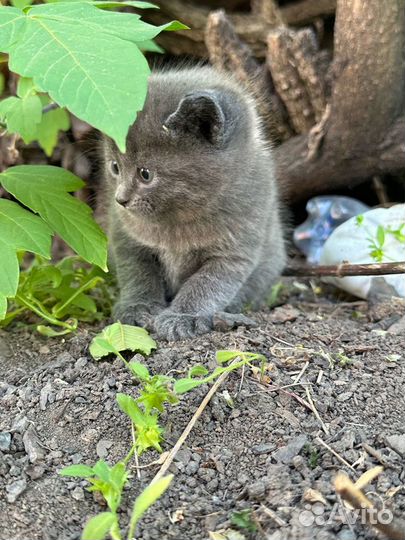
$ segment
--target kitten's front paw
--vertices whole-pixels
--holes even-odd
[[[165,307],[157,305],[150,305],[141,303],[133,304],[125,304],[118,301],[113,310],[113,317],[115,321],[119,321],[123,324],[138,326],[141,326],[149,330],[151,330],[153,326],[153,317]]]
[[[153,324],[155,331],[160,339],[165,339],[169,341],[175,341],[184,339],[209,332],[212,328],[212,317],[195,315],[183,313],[176,313],[168,309],[166,309],[156,316]]]

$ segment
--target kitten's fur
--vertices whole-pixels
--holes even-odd
[[[115,319],[131,324],[152,325],[159,337],[171,340],[180,339],[207,332],[212,328],[212,316],[217,311],[240,311],[245,303],[258,307],[264,301],[271,286],[280,273],[285,262],[285,253],[272,154],[262,135],[258,116],[247,90],[228,77],[207,66],[153,73],[150,78],[148,96],[144,109],[128,133],[126,154],[121,154],[111,140],[105,139],[103,149],[109,210],[109,236],[120,289],[120,296],[114,311]],[[142,185],[138,168],[142,167],[155,172],[151,185]],[[125,201],[126,208],[115,200]]]

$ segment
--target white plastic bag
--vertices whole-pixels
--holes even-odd
[[[405,204],[398,204],[388,209],[379,208],[368,211],[345,222],[335,229],[324,245],[320,261],[321,265],[336,265],[343,262],[358,263],[394,262],[405,261]],[[356,296],[366,299],[372,284],[373,276],[351,276],[342,278],[328,277],[322,279]],[[399,296],[405,297],[405,274],[382,276],[388,284],[394,288]]]

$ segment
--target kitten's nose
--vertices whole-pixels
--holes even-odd
[[[115,196],[115,198],[116,202],[125,207],[128,205],[130,198],[130,194],[128,190],[123,186],[119,186],[116,191]]]
[[[128,205],[129,200],[127,196],[117,194],[115,197],[116,202],[125,207]]]

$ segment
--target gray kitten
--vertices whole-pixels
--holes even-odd
[[[114,311],[114,318],[124,323],[153,327],[159,337],[171,340],[183,339],[210,331],[214,313],[220,311],[240,312],[246,302],[256,307],[263,303],[270,288],[283,269],[285,252],[272,154],[263,137],[257,112],[248,91],[233,80],[208,66],[153,73],[150,78],[147,101],[135,124],[129,130],[126,154],[121,154],[111,140],[105,138],[103,150],[108,206],[110,244],[120,289],[120,296]]]

